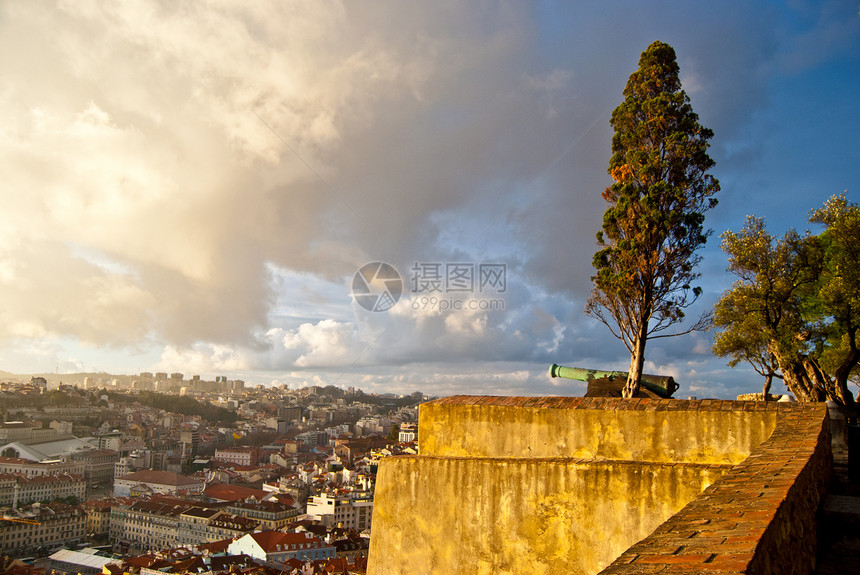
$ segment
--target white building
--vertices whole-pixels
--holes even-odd
[[[307,506],[307,514],[315,517],[328,527],[337,527],[350,528],[359,531],[370,528],[372,520],[373,502],[372,498],[368,497],[355,498],[343,495],[334,496],[326,493],[308,498]]]
[[[355,430],[356,434],[361,436],[366,435],[387,435],[390,431],[392,426],[392,422],[389,418],[377,415],[372,416],[366,416],[359,419],[355,425]]]
[[[400,429],[398,439],[399,443],[404,443],[414,441],[416,441],[418,437],[418,428],[417,423],[411,422],[405,422],[400,424]]]
[[[109,527],[110,538],[115,541],[127,544],[139,549],[166,549],[183,545],[195,545],[203,543],[236,538],[253,531],[259,527],[260,521],[232,515],[215,508],[196,504],[195,502],[172,499],[163,500],[156,496],[151,498],[121,500],[111,507]]]
[[[83,475],[60,474],[40,475],[29,477],[17,474],[0,474],[0,506],[9,506],[16,508],[20,505],[25,505],[38,502],[45,502],[72,497],[79,501],[85,500],[87,485]]]
[[[257,449],[249,447],[216,449],[214,458],[215,460],[242,466],[248,466],[256,464],[258,455]]]
[[[231,543],[226,550],[229,555],[236,555],[245,554],[261,561],[282,563],[290,559],[297,559],[301,561],[322,560],[334,557],[336,553],[335,548],[326,544],[320,539],[307,532],[301,533],[285,533],[278,531],[265,531],[254,533],[249,533]]]
[[[114,483],[114,497],[128,497],[133,491],[150,493],[173,494],[179,491],[202,492],[205,486],[203,481],[172,472],[149,469],[135,472],[125,476],[117,478]]]
[[[55,420],[50,422],[49,427],[55,430],[56,434],[61,435],[71,435],[73,431],[73,423],[69,421],[57,421]]]
[[[46,460],[38,462],[26,459],[11,457],[0,457],[0,474],[7,473],[19,473],[30,477],[44,475],[67,473],[75,475],[84,475],[85,469],[85,463],[77,461],[71,461],[64,458],[53,460]]]

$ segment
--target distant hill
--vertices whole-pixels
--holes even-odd
[[[88,377],[93,381],[99,382],[105,379],[108,383],[115,378],[124,384],[128,384],[132,378],[137,376],[125,375],[117,375],[101,372],[61,373],[47,373],[17,374],[0,370],[0,380],[13,382],[17,381],[24,382],[28,382],[33,377],[44,377],[48,383],[49,388],[55,388],[61,384],[83,386],[84,380]]]

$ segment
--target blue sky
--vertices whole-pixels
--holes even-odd
[[[228,6],[203,2],[7,2],[0,7],[0,161],[4,175],[0,244],[0,369],[12,372],[163,371],[242,378],[251,383],[356,386],[371,391],[450,393],[581,394],[584,386],[547,378],[549,363],[625,370],[630,360],[622,344],[583,313],[607,184],[611,113],[642,50],[657,38],[675,47],[684,86],[702,123],[715,131],[711,152],[722,191],[705,224],[714,230],[701,264],[704,312],[731,283],[717,237],[752,214],[764,217],[773,233],[808,228],[807,213],[838,192],[857,202],[860,117],[860,20],[857,2],[542,2],[343,3],[307,1]],[[391,310],[368,313],[349,296],[355,271],[373,260],[393,264],[408,283],[413,264],[505,264],[507,284],[503,293],[405,293]],[[671,374],[682,384],[677,396],[728,397],[761,388],[759,376],[710,355],[711,334],[696,334],[648,344],[646,372]],[[441,309],[433,294],[475,309]],[[503,309],[480,309],[494,298]]]

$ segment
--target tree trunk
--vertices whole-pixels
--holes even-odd
[[[844,399],[837,391],[831,380],[824,372],[816,359],[806,356],[803,360],[803,367],[809,380],[819,396],[823,396],[819,401],[825,401],[829,399],[845,406]]]
[[[841,364],[839,365],[834,374],[834,384],[836,389],[836,393],[844,399],[843,404],[853,412],[856,408],[855,403],[855,398],[848,388],[848,378],[852,370],[860,361],[860,350],[857,350],[852,343],[852,348]]]
[[[816,371],[809,363],[810,359],[805,356],[799,359],[786,360],[780,356],[779,361],[786,386],[794,395],[799,402],[820,402],[826,400],[827,396],[825,391],[826,387],[818,376],[814,375]]]
[[[644,352],[647,339],[647,325],[640,330],[634,343],[634,350],[631,356],[631,362],[627,380],[622,392],[622,397],[627,398],[635,397],[639,392],[642,372],[644,365]]]
[[[781,361],[780,366],[783,374],[785,385],[798,401],[805,402],[814,401],[811,396],[807,387],[807,383],[805,380],[805,373],[800,366],[794,363],[787,364]]]
[[[766,380],[763,387],[763,401],[768,401],[769,396],[769,392],[771,388],[773,377],[773,373],[767,373]]]
[[[804,354],[784,356],[777,351],[771,351],[772,355],[775,359],[782,373],[786,387],[793,393],[797,400],[803,402],[822,402],[829,399],[847,408],[853,412],[855,408],[855,401],[852,393],[847,389],[847,377],[854,365],[853,360],[860,359],[860,353],[855,357],[850,355],[836,371],[834,378],[829,377],[821,367],[817,359]]]

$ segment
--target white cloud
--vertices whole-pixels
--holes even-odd
[[[354,325],[326,319],[315,324],[307,323],[303,324],[296,330],[288,332],[283,336],[283,346],[289,352],[298,354],[294,362],[297,367],[315,367],[322,366],[347,365],[359,357],[364,347],[362,343],[358,338],[358,333]]]
[[[165,346],[160,359],[156,364],[156,368],[172,372],[183,370],[196,373],[240,372],[250,369],[254,366],[254,359],[248,351],[232,346],[212,344],[197,344],[191,347],[181,348],[171,345]]]
[[[168,371],[282,371],[290,384],[338,380],[405,389],[414,384],[449,389],[558,389],[559,382],[544,382],[542,364],[553,362],[617,367],[626,363],[622,346],[582,313],[603,205],[610,137],[609,117],[640,51],[657,36],[675,45],[697,113],[729,143],[720,149],[753,150],[766,142],[749,131],[749,118],[764,106],[775,61],[796,72],[844,52],[852,37],[827,6],[794,40],[784,41],[771,9],[738,4],[744,10],[658,8],[635,20],[607,16],[604,7],[479,3],[353,5],[332,0],[252,3],[137,1],[114,3],[66,1],[48,3],[6,3],[0,6],[0,53],[16,55],[0,62],[0,168],[5,182],[0,191],[0,341],[10,350],[41,342],[77,341],[137,360],[142,352]],[[407,296],[385,314],[368,314],[349,300],[349,282],[359,265],[380,259],[407,271],[413,261],[503,261],[510,275],[504,310],[445,310]],[[651,351],[654,368],[684,371],[684,358],[708,355],[708,338],[695,338]],[[833,30],[840,34],[803,60],[800,49]],[[64,353],[61,348],[28,353],[35,363]]]

